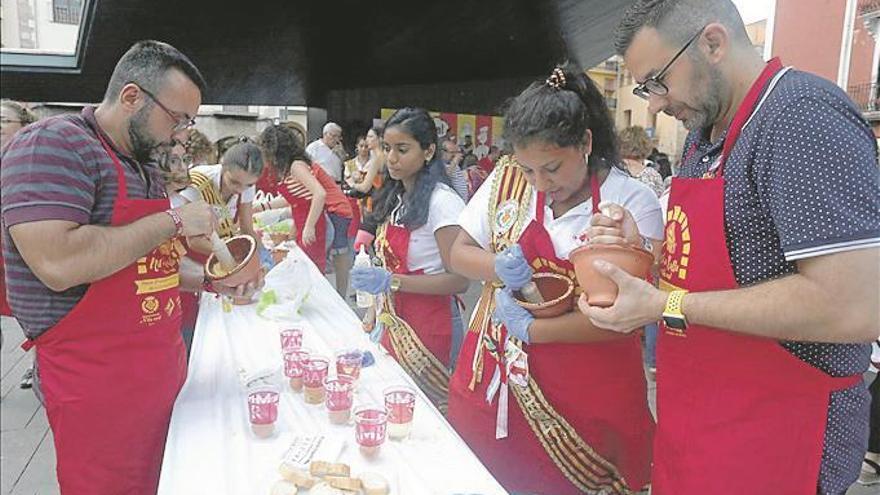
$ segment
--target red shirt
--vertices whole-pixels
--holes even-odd
[[[327,212],[332,213],[345,218],[352,218],[353,216],[351,205],[339,186],[323,169],[320,165],[314,162],[311,166],[311,172],[326,192],[325,206],[324,207]],[[311,193],[303,184],[289,175],[282,183],[293,196],[311,199]]]

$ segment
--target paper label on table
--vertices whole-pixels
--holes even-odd
[[[332,437],[324,437],[324,439],[318,447],[312,458],[313,461],[318,460],[333,463],[337,463],[345,445],[345,440],[340,438],[330,436]]]
[[[283,462],[288,463],[296,467],[303,469],[307,469],[315,453],[326,438],[322,436],[296,436],[292,443],[283,456]]]

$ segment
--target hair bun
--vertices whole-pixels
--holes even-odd
[[[567,83],[565,74],[562,68],[557,66],[553,70],[550,75],[545,81],[546,85],[554,89],[559,90],[563,89]]]

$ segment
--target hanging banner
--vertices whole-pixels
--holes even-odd
[[[440,139],[451,135],[459,145],[468,147],[478,158],[482,158],[488,154],[490,147],[494,145],[503,148],[502,137],[503,131],[503,117],[497,116],[466,114],[430,111],[430,114],[434,119]],[[380,113],[382,121],[386,121],[397,109],[381,108]]]

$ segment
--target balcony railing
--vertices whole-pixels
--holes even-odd
[[[82,0],[53,0],[53,22],[57,23],[78,25],[81,19],[82,5]]]
[[[858,9],[859,15],[866,15],[874,13],[880,11],[880,0],[860,0],[858,4]]]
[[[876,83],[862,83],[864,84],[853,85],[849,86],[848,94],[862,112],[875,112],[880,111],[880,86]]]

